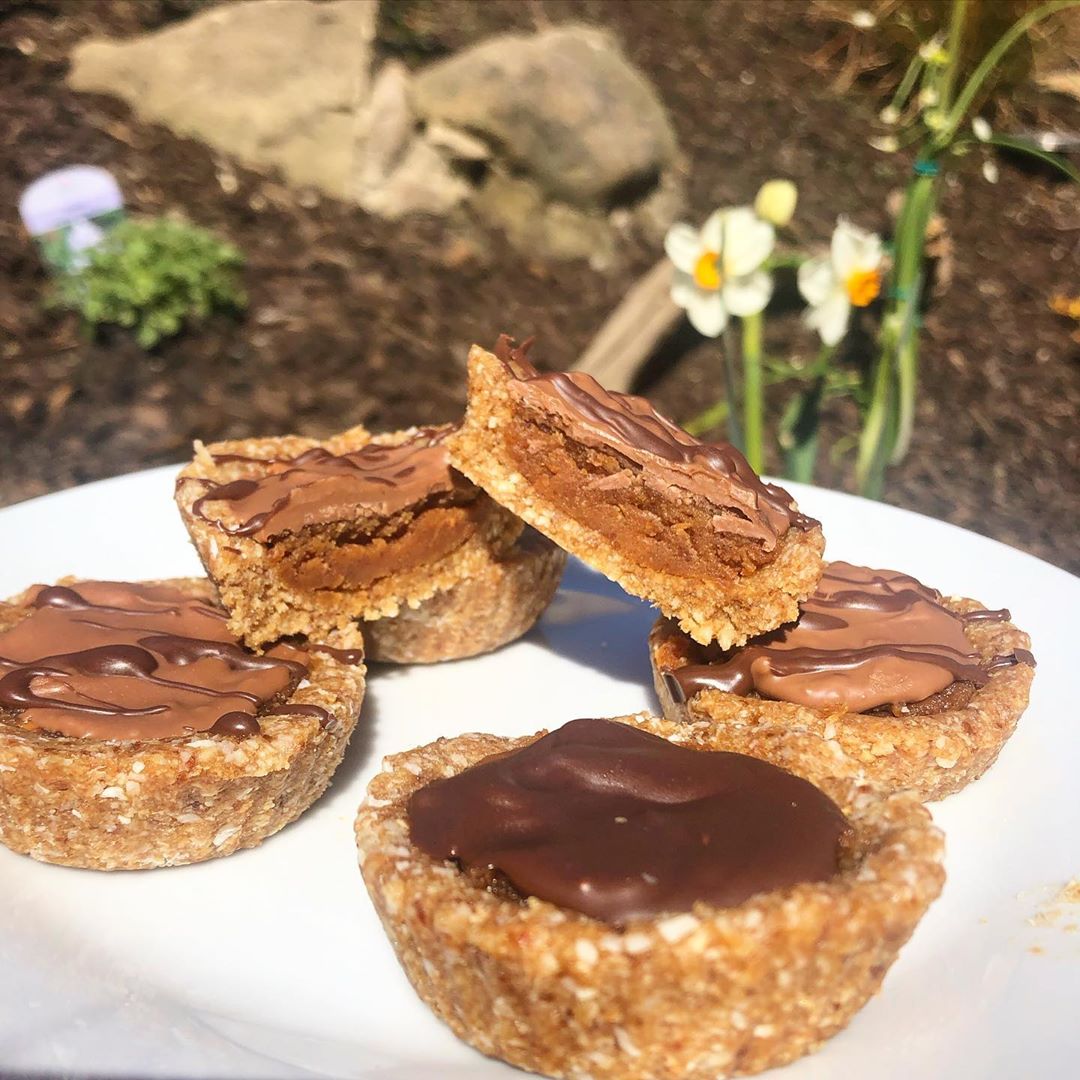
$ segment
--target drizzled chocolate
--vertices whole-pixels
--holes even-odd
[[[761,541],[765,550],[771,550],[790,528],[805,530],[819,524],[796,510],[791,496],[780,487],[762,482],[739,451],[727,443],[706,443],[691,436],[654,409],[645,398],[605,390],[596,380],[581,371],[540,374],[527,358],[530,341],[517,348],[505,334],[499,338],[495,352],[513,378],[509,393],[526,406],[559,416],[571,438],[585,445],[613,450],[641,468],[643,480],[662,492],[675,487],[704,499],[717,510],[712,522],[717,530]]]
[[[286,696],[309,671],[302,651],[281,645],[260,656],[245,650],[226,629],[227,614],[211,602],[174,586],[88,581],[71,586],[36,587],[30,598],[31,613],[0,634],[0,710],[14,710],[19,726],[66,736],[116,740],[169,738],[203,731],[243,738],[261,731],[257,715],[267,705]]]
[[[677,701],[685,701],[703,689],[713,688],[741,695],[752,694],[818,708],[843,707],[857,713],[880,707],[921,701],[959,681],[983,687],[994,669],[1030,658],[1024,650],[985,664],[964,634],[965,623],[1008,620],[1008,610],[955,614],[943,605],[941,594],[904,574],[834,562],[828,566],[814,595],[804,604],[798,621],[755,639],[740,648],[712,656],[702,649],[703,663],[691,664],[663,674]]]
[[[408,805],[412,841],[435,859],[456,859],[465,871],[491,870],[522,895],[534,896],[616,925],[635,919],[688,911],[699,901],[722,908],[738,905],[756,893],[829,878],[837,872],[841,841],[850,827],[840,809],[812,784],[761,760],[730,753],[690,750],[625,724],[595,719],[575,720],[522,749],[493,757],[451,778],[434,781],[413,793]]]
[[[352,515],[358,505],[382,515],[390,515],[433,494],[450,491],[454,487],[445,440],[450,428],[426,428],[397,446],[371,443],[357,450],[336,456],[320,446],[289,459],[269,459],[257,463],[265,466],[265,473],[218,484],[210,483],[192,506],[192,513],[232,535],[267,540],[273,536]],[[215,463],[253,463],[259,460],[236,455],[215,456]]]

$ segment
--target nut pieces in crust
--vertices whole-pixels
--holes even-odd
[[[848,864],[832,879],[757,895],[733,909],[716,909],[700,904],[690,913],[628,923],[623,930],[534,898],[519,903],[479,887],[451,863],[431,859],[412,844],[406,808],[410,795],[423,785],[534,741],[469,733],[387,758],[358,814],[356,831],[362,875],[394,949],[419,996],[463,1039],[482,1052],[525,1069],[553,1077],[613,1080],[708,1080],[780,1066],[814,1050],[843,1027],[872,994],[943,883],[942,837],[911,793],[890,793],[848,779],[807,775],[841,807],[853,828]],[[679,724],[642,714],[618,719],[693,749],[719,749],[713,724]]]
[[[18,713],[0,712],[0,841],[13,850],[45,862],[103,870],[151,868],[203,861],[257,845],[303,813],[327,788],[356,724],[365,688],[365,665],[343,662],[324,652],[310,652],[307,677],[271,713],[258,713],[260,733],[241,738],[200,731],[182,737],[122,741],[67,737],[17,726]],[[142,584],[172,587],[213,602],[212,585],[201,579],[176,579]],[[25,593],[0,606],[0,633],[28,616]],[[338,650],[361,650],[360,631],[349,629],[331,634],[328,644]],[[71,578],[59,584],[78,588],[79,582]]]
[[[493,556],[507,550],[520,533],[523,524],[450,468],[444,442],[449,425],[374,436],[358,427],[321,442],[296,436],[231,441],[198,447],[194,461],[182,470],[176,484],[176,503],[201,559],[231,617],[232,631],[253,646],[299,633],[315,640],[353,620],[393,616],[482,571]]]
[[[733,447],[700,443],[658,414],[641,398],[609,393],[580,372],[539,377],[519,349],[509,350],[503,358],[474,346],[469,355],[469,398],[464,424],[448,441],[453,465],[506,507],[559,545],[634,594],[653,602],[699,642],[718,641],[725,647],[793,619],[821,576],[824,541],[818,524],[800,516],[785,491],[763,484]]]
[[[368,659],[398,663],[427,663],[466,658],[495,650],[522,636],[534,625],[555,595],[566,563],[566,553],[528,527],[513,547],[503,554],[493,555],[482,569],[466,580],[422,602],[417,608],[404,608],[397,616],[364,623],[363,630]]]

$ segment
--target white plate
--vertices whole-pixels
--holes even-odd
[[[603,579],[572,563],[562,590],[540,626],[521,642],[489,657],[442,666],[373,672],[358,732],[330,792],[306,816],[258,849],[200,865],[152,872],[97,873],[45,866],[0,848],[0,1069],[114,1076],[257,1077],[500,1078],[515,1073],[460,1044],[415,997],[397,965],[364,890],[355,859],[351,822],[367,781],[384,754],[471,729],[518,735],[580,716],[614,715],[654,706],[645,643],[651,612]],[[948,883],[872,1003],[823,1051],[784,1070],[785,1080],[875,1076],[877,1080],[943,1077],[1075,1077],[1077,1068],[1080,935],[1026,922],[1066,881],[1080,875],[1080,741],[1076,714],[1074,620],[1080,609],[1080,582],[1063,571],[989,540],[913,514],[835,493],[793,485],[803,508],[825,522],[831,557],[902,569],[946,591],[1011,608],[1017,623],[1031,632],[1039,665],[1030,709],[994,769],[976,785],[933,810],[948,839]],[[0,597],[67,574],[138,579],[200,572],[171,502],[173,468],[164,468],[61,493],[0,511]]]

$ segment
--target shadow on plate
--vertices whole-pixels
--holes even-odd
[[[541,620],[522,640],[534,643],[619,681],[651,686],[651,672],[647,645],[648,635],[656,616],[654,609],[645,602],[629,595],[618,585],[576,561],[571,559],[557,594]]]

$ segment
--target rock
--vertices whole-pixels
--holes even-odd
[[[410,143],[401,162],[380,186],[358,194],[358,202],[364,210],[391,220],[396,220],[410,213],[446,214],[472,193],[472,187],[465,178],[455,173],[450,165],[437,149],[424,139],[418,138]]]
[[[141,118],[165,124],[259,170],[278,169],[304,200],[323,194],[355,202],[366,211],[393,220],[414,213],[447,215],[466,202],[532,257],[587,258],[597,269],[614,265],[624,235],[637,230],[657,242],[680,208],[681,186],[675,166],[676,142],[662,105],[647,80],[628,63],[608,33],[570,25],[531,36],[506,35],[493,38],[411,76],[402,63],[390,61],[372,79],[370,69],[378,0],[262,0],[218,6],[160,31],[123,41],[90,40],[74,49],[69,81],[76,89],[109,93],[126,100]],[[236,178],[225,165],[218,171],[223,190],[237,190]]]
[[[180,134],[193,136],[255,167],[277,167],[293,184],[312,185],[341,198],[349,192],[356,104],[367,99],[371,48],[377,9],[376,0],[337,0],[326,4],[303,0],[266,0],[216,7],[167,28],[125,41],[89,40],[74,48],[69,81],[75,89],[108,93],[124,99],[144,119],[163,123]]]
[[[425,131],[425,137],[432,145],[445,152],[453,159],[476,162],[489,160],[492,155],[491,149],[483,141],[457,129],[437,121],[428,124]]]
[[[675,158],[676,141],[662,105],[651,85],[622,55],[610,34],[599,30],[572,26],[555,28],[534,36],[500,35],[422,70],[414,79],[413,104],[421,118],[468,131],[493,145],[503,157],[536,181],[549,197],[583,208],[610,207],[623,193],[638,194],[638,185],[646,191]]]
[[[415,117],[408,99],[408,72],[400,62],[392,61],[382,68],[374,80],[369,101],[358,119],[357,158],[355,189],[359,201],[363,201],[364,196],[383,187],[396,166],[400,163],[415,134]]]
[[[409,101],[409,74],[403,65],[393,60],[380,70],[373,83],[370,99],[357,117],[355,151],[356,169],[352,194],[358,204],[368,212],[394,221],[410,213],[446,214],[470,195],[472,190],[467,180],[453,169],[450,159],[432,139],[416,131],[416,119]]]
[[[538,186],[523,177],[495,171],[476,193],[473,205],[479,214],[501,229],[518,249],[530,255],[559,259],[586,258],[596,270],[608,270],[615,260],[613,234],[605,215],[598,211],[587,211],[564,203],[548,202]]]

